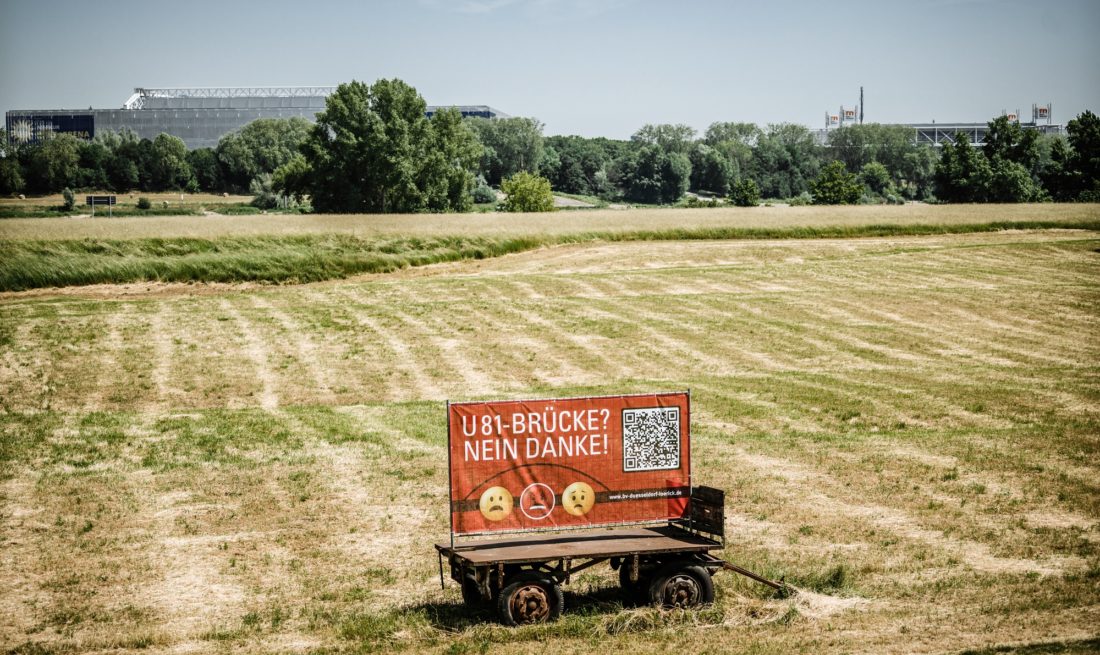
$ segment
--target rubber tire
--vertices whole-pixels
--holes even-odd
[[[564,603],[564,596],[561,586],[552,580],[535,574],[519,575],[503,588],[497,600],[497,609],[502,622],[509,626],[515,626],[527,623],[536,623],[551,622],[559,619]],[[523,589],[532,586],[540,587],[548,603],[547,614],[538,620],[526,621],[517,620],[512,612],[512,598]]]
[[[704,568],[688,562],[673,562],[661,568],[654,577],[649,587],[649,601],[654,605],[664,608],[680,607],[684,609],[697,607],[713,603],[715,595],[713,581],[709,572]],[[682,603],[669,602],[666,598],[666,585],[671,583],[676,584],[678,578],[681,585],[686,584],[694,587],[694,598],[685,599]]]
[[[646,575],[644,570],[639,570],[638,582],[634,582],[630,581],[630,563],[624,562],[618,569],[620,584],[625,600],[632,605],[643,605],[648,603],[648,593],[650,582]]]

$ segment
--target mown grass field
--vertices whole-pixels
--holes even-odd
[[[0,296],[0,652],[558,652],[813,653],[1095,652],[1100,638],[1100,230],[1048,229],[983,233],[820,239],[593,241],[308,285],[263,286],[111,285]],[[716,606],[688,614],[621,607],[611,570],[594,570],[575,577],[561,622],[512,630],[465,610],[453,583],[440,591],[433,543],[447,538],[444,400],[684,389],[692,389],[695,481],[727,489],[727,558],[798,586],[802,593],[781,601],[747,580],[720,573]],[[827,213],[802,225],[882,222],[859,208],[855,219]],[[481,234],[509,235],[511,217],[497,216]],[[624,230],[665,219],[621,213]],[[1064,207],[1031,208],[1028,220],[1049,220]],[[413,236],[427,224],[447,217],[405,217]]]

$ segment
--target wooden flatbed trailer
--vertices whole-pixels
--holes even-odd
[[[449,563],[450,577],[461,585],[464,602],[470,605],[494,603],[502,621],[508,625],[542,622],[557,619],[563,608],[562,585],[569,582],[571,575],[607,561],[618,573],[621,586],[630,601],[669,607],[691,608],[714,601],[713,574],[722,569],[735,571],[785,593],[785,586],[728,563],[710,552],[724,548],[724,491],[707,487],[695,487],[691,492],[688,517],[657,526],[612,528],[570,533],[504,536],[488,540],[438,544],[441,586],[444,582],[443,561]]]

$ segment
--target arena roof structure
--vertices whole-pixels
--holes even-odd
[[[934,123],[925,123],[890,124],[913,129],[912,138],[914,145],[928,145],[940,147],[946,144],[955,144],[957,134],[965,134],[972,145],[979,146],[985,144],[985,138],[989,128],[987,123]],[[1020,123],[1021,128],[1027,130],[1036,130],[1043,134],[1049,134],[1060,135],[1065,133],[1063,125],[1057,124],[1032,123]],[[828,145],[828,134],[839,128],[813,130],[814,137],[820,145]]]
[[[83,139],[92,139],[98,132],[130,129],[142,138],[154,138],[162,132],[181,138],[189,148],[214,147],[223,136],[259,118],[286,118],[297,116],[313,121],[317,113],[325,109],[325,99],[337,88],[333,86],[271,87],[136,88],[120,108],[78,110],[56,109],[6,111],[5,122],[9,144],[34,143],[52,133],[69,133]],[[486,105],[456,106],[464,117],[507,118],[507,114]],[[429,106],[425,114],[430,117],[443,106]]]

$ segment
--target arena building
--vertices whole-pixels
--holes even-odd
[[[214,147],[223,136],[259,118],[286,118],[297,116],[313,121],[316,114],[325,108],[325,99],[336,87],[245,87],[237,88],[135,88],[133,95],[118,109],[59,110],[12,110],[6,112],[5,123],[9,144],[34,143],[52,133],[69,133],[83,139],[93,139],[97,133],[130,129],[142,138],[152,138],[165,133],[181,138],[189,148]],[[507,115],[489,106],[456,106],[464,117],[503,118]],[[429,106],[426,113],[429,117],[441,107]]]

